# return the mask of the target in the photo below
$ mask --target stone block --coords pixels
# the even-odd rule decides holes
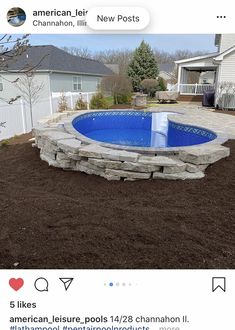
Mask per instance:
[[[74,137],[74,136],[68,133],[62,132],[58,130],[54,131],[48,131],[43,133],[42,136],[44,138],[54,142],[54,143],[58,143],[56,142],[60,140],[73,139]]]
[[[37,128],[33,128],[32,131],[32,135],[36,137],[41,137],[44,133],[49,132],[57,131],[57,129],[49,127],[35,127]]]
[[[127,162],[123,162],[120,168],[123,170],[138,172],[143,172],[147,173],[156,171],[160,171],[161,169],[161,167],[156,165],[148,165],[139,163]]]
[[[79,166],[83,166],[93,170],[99,172],[99,173],[103,171],[103,172],[105,171],[101,168],[95,165],[90,163],[90,162],[82,160],[79,164],[81,165]]]
[[[47,157],[54,161],[55,159],[56,161],[56,153],[54,152],[48,152],[42,149],[41,149],[40,153],[40,157],[41,155],[45,155],[45,157]]]
[[[46,140],[42,148],[44,153],[44,151],[47,152],[54,152],[56,153],[59,149],[57,146],[50,141],[47,140],[47,142]]]
[[[138,153],[130,152],[123,150],[117,150],[106,148],[96,144],[91,144],[80,148],[79,153],[80,156],[82,156],[101,159],[100,158],[112,160],[121,161],[137,161],[139,155]]]
[[[44,142],[43,139],[36,139],[36,144],[39,149],[43,148],[45,144],[45,140]]]
[[[185,172],[170,174],[162,173],[158,172],[154,172],[153,175],[153,179],[160,179],[177,180],[196,179],[200,179],[204,177],[206,175],[202,172],[190,173],[185,171]]]
[[[80,148],[79,152],[79,156],[85,157],[102,158],[101,153],[109,149],[103,147],[96,144],[89,144],[91,145],[87,145]]]
[[[103,175],[104,173],[103,171],[99,171],[86,167],[88,166],[83,166],[79,164],[81,163],[77,163],[76,166],[76,170],[79,171],[83,172],[87,174],[99,175]]]
[[[120,181],[121,178],[119,176],[109,175],[108,175],[104,173],[104,174],[101,175],[101,176],[109,181]]]
[[[89,164],[90,163],[97,166],[102,168],[119,169],[121,168],[122,164],[120,161],[116,161],[100,159],[90,158],[88,160]]]
[[[186,149],[188,150],[181,151],[179,154],[179,158],[183,161],[189,163],[195,164],[196,165],[211,164],[223,158],[228,157],[230,153],[230,149],[226,147],[220,145],[216,145],[210,144],[211,145],[204,146],[200,146],[189,148]]]
[[[72,153],[68,152],[69,153],[66,153],[69,158],[75,160],[75,161],[79,161],[83,158],[77,154]]]
[[[189,173],[194,173],[202,171],[206,171],[204,170],[210,165],[205,164],[207,165],[196,165],[187,163],[186,166],[186,171],[191,172]]]
[[[49,166],[58,167],[58,165],[56,161],[52,159],[47,155],[41,153],[40,156],[41,160],[42,160],[48,163]]]
[[[80,141],[76,139],[65,139],[67,140],[62,140],[57,142],[58,147],[66,153],[69,152],[73,154],[78,154],[79,150],[81,147],[81,141]]]
[[[63,160],[57,161],[57,162],[59,166],[60,167],[64,169],[72,169],[76,168],[76,162],[70,159],[71,160]]]
[[[164,166],[163,171],[163,173],[169,174],[180,173],[185,171],[186,169],[186,164],[183,162],[175,158],[174,159],[175,165],[171,166]]]
[[[124,178],[139,179],[149,179],[151,175],[151,173],[132,172],[122,170],[106,169],[105,172],[108,176],[109,175],[113,176],[112,175]]]
[[[139,163],[149,165],[155,165],[163,167],[166,166],[177,166],[177,161],[168,157],[164,156],[141,156],[138,161]]]
[[[69,161],[70,160],[68,156],[64,153],[62,152],[57,152],[56,159],[56,160],[61,161],[61,160],[65,160]]]
[[[126,150],[107,149],[110,150],[106,152],[106,151],[102,153],[102,158],[107,159],[120,161],[124,161],[137,162],[138,158],[139,158],[139,154],[134,152],[124,151]]]

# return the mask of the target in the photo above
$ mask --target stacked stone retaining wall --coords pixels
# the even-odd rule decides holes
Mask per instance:
[[[164,155],[156,153],[151,155],[137,152],[115,149],[102,146],[97,143],[86,143],[80,140],[74,135],[66,131],[63,122],[71,113],[56,114],[48,119],[39,122],[39,127],[34,130],[35,142],[34,146],[40,149],[40,156],[42,160],[47,162],[51,166],[57,167],[66,170],[72,170],[100,176],[108,180],[119,180],[168,179],[174,180],[181,179],[199,179],[205,177],[205,170],[209,165],[214,163],[222,158],[229,156],[229,148],[223,146],[218,144],[200,145],[193,147],[189,147],[184,150],[175,151],[173,154],[168,154]]]

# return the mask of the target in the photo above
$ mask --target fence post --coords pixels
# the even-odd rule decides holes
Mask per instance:
[[[87,92],[86,96],[87,108],[88,111],[90,109],[89,100],[89,95]]]
[[[49,94],[49,98],[50,108],[50,112],[52,116],[53,113],[53,105],[52,98],[52,94]]]
[[[70,93],[70,97],[71,109],[73,109],[73,97],[72,93]]]
[[[24,134],[27,133],[27,126],[26,128],[27,123],[26,125],[25,110],[24,103],[22,99],[20,99],[20,104],[21,112],[22,120],[23,132]]]
[[[197,94],[197,90],[198,84],[196,82],[195,87],[195,96]]]

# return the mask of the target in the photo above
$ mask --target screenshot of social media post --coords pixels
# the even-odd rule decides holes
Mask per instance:
[[[183,0],[162,3],[140,0],[98,1],[38,2],[2,0],[0,7],[0,330],[217,330],[234,328],[235,270],[235,17],[233,4],[229,1],[208,3],[199,0],[193,3]]]

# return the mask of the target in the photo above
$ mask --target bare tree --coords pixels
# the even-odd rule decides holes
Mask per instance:
[[[61,48],[63,50],[72,55],[78,56],[80,57],[92,59],[92,55],[91,51],[87,48],[77,47],[69,47],[65,46]]]
[[[73,47],[62,47],[62,49],[71,54],[78,56],[97,60],[105,64],[118,64],[119,70],[119,74],[123,76],[123,75],[127,75],[127,70],[128,66],[132,59],[133,55],[133,50],[127,49],[116,49],[118,50],[108,49],[104,50],[93,53],[89,48]],[[156,61],[160,64],[173,64],[177,60],[198,56],[208,53],[207,51],[191,51],[186,49],[184,50],[176,50],[175,52],[171,53],[161,50],[155,48],[153,50]]]
[[[102,91],[109,94],[113,96],[114,100],[114,104],[126,103],[129,97],[130,98],[131,97],[132,87],[132,85],[130,79],[125,76],[117,75],[111,75],[113,76],[108,76],[103,78],[101,83],[101,87]],[[126,102],[123,102],[123,100],[126,101]]]
[[[30,111],[31,122],[32,128],[34,123],[33,120],[33,105],[37,103],[44,87],[44,83],[42,82],[38,82],[35,77],[35,74],[31,71],[27,71],[29,72],[25,72],[21,78],[19,78],[15,84],[21,93],[21,96],[24,101],[28,104]]]
[[[4,34],[5,35],[0,35],[0,77],[4,80],[6,80],[12,83],[16,83],[16,80],[12,81],[4,77],[2,77],[1,73],[6,73],[11,71],[10,68],[11,64],[17,61],[18,57],[24,53],[27,49],[29,45],[28,35],[27,34],[23,35],[20,37],[16,38],[10,35]],[[17,96],[8,100],[1,98],[0,99],[10,104],[16,100],[21,96]],[[21,70],[25,71],[25,67],[21,67],[23,68]]]

